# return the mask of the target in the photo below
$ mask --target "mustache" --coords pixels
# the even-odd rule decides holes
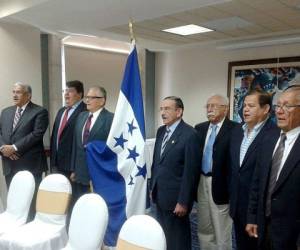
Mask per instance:
[[[165,119],[168,118],[164,115],[160,116],[163,118],[161,119]]]
[[[209,113],[208,111],[207,116],[211,116],[215,115],[215,112],[213,111],[210,112]]]

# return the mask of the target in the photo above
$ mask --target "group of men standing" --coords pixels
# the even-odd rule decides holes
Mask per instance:
[[[284,91],[278,99],[275,108],[277,124],[273,123],[270,113],[272,109],[272,99],[269,94],[258,89],[251,90],[246,94],[243,105],[243,124],[238,124],[229,120],[227,116],[229,105],[228,99],[221,95],[213,95],[207,101],[206,107],[208,121],[196,125],[194,129],[182,120],[184,107],[180,98],[172,96],[165,98],[160,105],[161,117],[164,125],[159,128],[157,133],[152,166],[151,196],[157,207],[157,218],[162,226],[166,236],[168,250],[191,250],[191,238],[189,216],[194,200],[197,200],[198,226],[198,236],[201,250],[232,250],[232,232],[235,233],[236,246],[237,250],[296,250],[300,248],[300,93],[300,85],[293,85]]]
[[[72,205],[83,194],[89,192],[90,179],[87,166],[86,159],[85,147],[88,142],[95,140],[106,140],[108,136],[112,122],[113,114],[105,109],[106,97],[106,90],[100,86],[91,87],[84,98],[84,88],[82,82],[75,80],[66,83],[66,88],[64,91],[65,106],[60,109],[56,116],[51,135],[50,152],[50,172],[55,173],[60,173],[66,176],[72,182]],[[36,183],[36,191],[42,179],[42,174],[48,170],[46,156],[43,141],[43,137],[49,124],[48,117],[48,110],[31,102],[32,91],[29,85],[19,82],[13,85],[13,97],[14,105],[2,110],[0,121],[0,149],[2,158],[3,172],[6,182],[8,188],[12,178],[18,171],[25,170],[29,170],[34,176]],[[29,216],[29,220],[33,219],[35,211],[34,205],[36,201],[33,201]]]
[[[184,105],[180,97],[170,96],[163,99],[160,106],[160,111],[163,124],[157,132],[153,158],[151,186],[151,197],[157,208],[157,218],[165,233],[168,250],[191,250],[191,236],[189,214],[196,199],[198,215],[198,237],[202,250],[223,250],[232,249],[232,224],[234,228],[237,250],[257,249],[288,250],[297,249],[300,238],[300,85],[294,85],[282,93],[275,106],[277,125],[270,118],[272,103],[270,95],[260,90],[250,90],[245,97],[243,107],[244,124],[237,124],[227,118],[229,103],[227,98],[221,95],[213,95],[207,100],[206,109],[208,121],[192,127],[182,120]],[[51,135],[50,160],[51,171],[63,174],[72,182],[73,194],[73,203],[83,194],[88,192],[90,178],[86,161],[85,148],[88,142],[107,139],[114,115],[105,109],[106,97],[105,88],[98,86],[90,88],[84,98],[83,84],[79,81],[69,81],[64,93],[65,105],[57,113]],[[43,143],[43,136],[48,126],[48,114],[47,110],[31,102],[32,91],[30,86],[22,83],[15,83],[13,90],[14,105],[2,110],[0,121],[0,150],[2,158],[3,170],[8,187],[14,174],[21,170],[29,170],[34,175],[37,187],[41,180],[43,172],[47,170],[47,163]]]

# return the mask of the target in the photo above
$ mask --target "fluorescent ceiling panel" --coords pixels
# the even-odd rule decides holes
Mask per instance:
[[[192,24],[188,24],[190,25],[180,26],[163,30],[162,31],[179,35],[183,35],[184,36],[196,34],[208,32],[213,31],[213,30],[200,26]]]

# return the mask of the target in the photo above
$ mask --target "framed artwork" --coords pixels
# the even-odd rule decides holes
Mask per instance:
[[[255,60],[230,62],[228,70],[228,94],[230,101],[230,118],[238,122],[243,122],[242,113],[243,101],[246,93],[251,89],[255,89],[258,88],[268,92],[272,95],[272,103],[275,103],[280,93],[290,86],[296,83],[300,83],[300,56],[295,57],[274,58]],[[274,116],[274,111],[271,115]]]

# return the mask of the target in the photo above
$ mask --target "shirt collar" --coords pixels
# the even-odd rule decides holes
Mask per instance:
[[[261,131],[260,130],[264,125],[268,119],[269,117],[266,118],[266,119],[261,122],[256,124],[253,129],[254,133],[255,132]],[[244,132],[248,131],[248,126],[246,122],[245,125],[244,123],[242,127],[244,131]]]
[[[223,123],[224,123],[225,117],[219,122],[220,123],[214,124],[210,123],[209,127],[211,130],[214,125],[215,127],[216,125],[217,129],[222,127]]]
[[[23,113],[29,103],[28,101],[26,104],[25,104],[21,107],[17,106],[17,111],[20,107],[22,110]]]
[[[166,127],[168,128],[166,129],[169,129],[172,134],[173,132],[176,128],[180,122],[182,120],[180,119],[178,120],[171,125]]]
[[[98,117],[101,112],[103,109],[104,108],[100,108],[100,109],[94,112],[95,113],[89,112],[89,115],[91,115],[92,113],[93,117],[93,118]]]
[[[292,140],[297,137],[298,137],[298,136],[300,133],[300,126],[297,127],[287,132],[286,133],[287,140]],[[281,131],[281,134],[285,132]]]

